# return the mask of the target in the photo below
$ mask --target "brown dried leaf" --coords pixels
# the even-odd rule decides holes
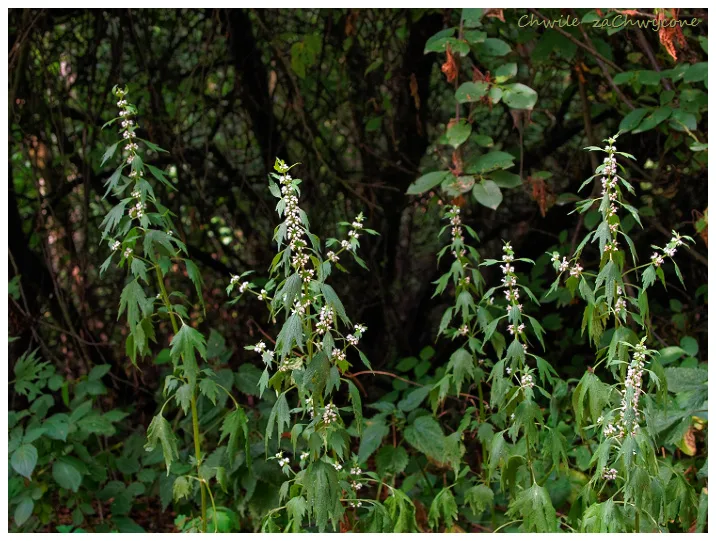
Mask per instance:
[[[487,8],[484,13],[484,16],[496,18],[502,22],[505,22],[504,16],[502,8]]]
[[[447,82],[450,83],[456,81],[458,73],[458,67],[454,57],[449,46],[446,49],[446,59],[445,63],[441,66],[441,70],[446,76]]]

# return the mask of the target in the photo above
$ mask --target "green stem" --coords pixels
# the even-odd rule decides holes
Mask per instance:
[[[198,415],[196,404],[196,393],[193,389],[191,399],[191,407],[194,445],[197,471],[197,475],[201,478],[200,468],[202,460]],[[176,319],[172,310],[170,301],[164,283],[164,277],[159,265],[155,268],[162,299],[168,311],[173,330],[176,336],[179,330]],[[202,531],[206,532],[207,527],[206,508],[206,487],[200,482],[201,500]]]

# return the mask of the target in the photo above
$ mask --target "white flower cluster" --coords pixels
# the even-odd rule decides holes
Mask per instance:
[[[340,471],[344,468],[343,467],[340,463],[337,462],[333,464],[333,468],[334,467],[336,471]]]
[[[672,233],[673,235],[670,241],[665,247],[661,249],[664,255],[670,257],[674,257],[676,253],[678,247],[684,245],[683,237],[673,230]],[[654,266],[659,267],[663,264],[664,260],[664,256],[655,251],[651,257],[651,261]]]
[[[260,293],[258,294],[257,295],[258,300],[265,300],[268,298],[268,294],[266,290],[265,289],[261,289]]]
[[[447,207],[445,216],[450,221],[451,231],[452,254],[455,258],[462,257],[466,254],[466,250],[463,248],[464,238],[459,206],[453,205],[454,206]]]
[[[362,507],[362,502],[360,501],[356,502],[350,502],[350,507],[354,508],[358,508]]]
[[[354,327],[354,334],[347,334],[346,339],[351,346],[357,346],[362,335],[368,328],[361,324],[356,324]]]
[[[333,263],[337,263],[339,260],[339,256],[334,253],[333,251],[329,251],[328,253],[327,251],[327,257],[329,261]]]
[[[319,334],[324,334],[329,331],[333,323],[334,314],[332,308],[327,306],[323,306],[320,311],[319,317],[319,321],[316,327]]]
[[[278,452],[275,456],[278,460],[279,466],[282,467],[288,465],[291,461],[287,458],[283,457],[283,452]]]
[[[120,124],[124,131],[123,136],[128,142],[124,149],[129,153],[126,159],[128,165],[132,163],[138,149],[138,145],[134,141],[136,126],[134,120],[128,117],[134,116],[134,112],[130,105],[124,97],[126,93],[123,89],[115,88],[115,95],[120,98],[116,105],[120,110],[119,115],[122,119]]]
[[[311,419],[313,419],[315,415],[315,411],[313,403],[313,397],[309,397],[305,399],[306,408],[308,411]]]
[[[300,316],[303,316],[311,305],[311,300],[308,296],[301,299],[297,299],[294,303],[294,305],[292,308],[292,314],[296,314]],[[284,301],[286,297],[284,294]]]
[[[509,331],[511,335],[515,335],[515,333],[520,333],[524,331],[525,325],[523,324],[519,324],[516,329],[514,324],[510,324],[509,326],[508,324],[508,331]]]
[[[117,240],[114,240],[110,245],[112,251],[116,251],[121,247],[121,243]]]
[[[330,403],[325,407],[324,412],[322,417],[325,424],[330,424],[338,419],[337,409],[334,404]]]
[[[461,336],[465,336],[469,333],[469,329],[467,325],[465,324],[459,328],[458,332]]]
[[[520,385],[522,389],[530,388],[534,387],[534,383],[532,375],[528,373],[523,375],[520,380]]]
[[[357,240],[360,235],[360,231],[363,227],[362,223],[365,219],[362,213],[359,213],[356,217],[353,223],[351,224],[352,228],[348,233],[349,237]]]
[[[504,293],[508,304],[506,309],[508,316],[512,315],[516,316],[522,313],[522,306],[519,302],[520,293],[517,287],[517,281],[514,266],[510,264],[515,261],[514,252],[508,241],[503,247],[503,253],[502,260],[505,264],[500,266],[503,273],[502,285],[505,289]],[[520,323],[518,324],[509,324],[508,330],[512,336],[518,335],[524,331],[525,325]],[[527,351],[527,347],[525,343],[521,343],[525,352]]]
[[[361,468],[357,466],[355,466],[351,468],[350,473],[352,475],[360,475],[362,472]]]
[[[129,217],[138,219],[143,216],[146,209],[146,204],[140,201],[129,210]]]
[[[124,257],[127,258],[131,255],[133,251],[132,249],[128,247],[128,248],[125,249],[124,253]]]
[[[332,349],[332,357],[340,361],[346,360],[346,356],[344,352],[337,348]]]
[[[618,473],[616,469],[612,468],[608,469],[604,467],[602,474],[603,479],[608,480],[615,480],[616,478]]]
[[[297,191],[292,178],[288,173],[284,172],[278,179],[281,186],[282,201],[284,202],[285,206],[284,212],[287,238],[289,242],[289,247],[293,255],[291,264],[294,269],[301,277],[303,281],[307,283],[311,281],[313,276],[313,269],[307,269],[306,266],[311,258],[304,251],[307,246],[307,242],[304,238],[305,230],[301,221],[301,212],[298,203]]]
[[[579,263],[575,263],[574,267],[570,270],[570,275],[574,277],[578,277],[580,276],[583,269],[584,268],[579,265]]]
[[[360,483],[355,481],[351,481],[351,485],[354,490],[357,491],[361,489],[363,485]]]
[[[619,417],[616,424],[611,423],[603,429],[603,433],[606,438],[615,437],[622,440],[627,434],[634,436],[640,429],[639,422],[640,418],[639,403],[640,396],[643,392],[642,387],[642,378],[647,356],[647,349],[642,340],[642,342],[634,346],[634,352],[628,368],[624,384],[624,389],[620,391],[622,395],[621,404],[619,411]]]
[[[302,452],[300,456],[300,460],[305,460],[310,456],[308,452]]]

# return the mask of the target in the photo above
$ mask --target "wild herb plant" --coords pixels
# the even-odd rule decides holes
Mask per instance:
[[[569,259],[556,252],[552,254],[553,266],[560,274],[549,292],[555,291],[564,274],[568,273],[565,286],[585,302],[582,326],[597,349],[595,365],[587,367],[572,396],[576,428],[585,442],[598,442],[589,466],[594,467],[592,477],[581,493],[586,509],[581,525],[583,531],[665,530],[668,523],[678,519],[684,529],[689,528],[697,508],[696,494],[688,485],[682,471],[657,455],[658,410],[665,405],[667,382],[663,367],[646,344],[651,332],[647,291],[658,278],[666,286],[663,264],[671,260],[676,275],[683,282],[678,266],[673,260],[678,248],[694,239],[675,233],[665,247],[651,246],[655,249],[648,263],[639,265],[635,245],[623,227],[619,214],[625,210],[641,225],[638,210],[626,202],[624,192],[636,193],[616,156],[634,160],[633,156],[615,149],[618,134],[605,140],[605,148],[587,146],[588,150],[607,154],[594,175],[585,181],[582,188],[593,180],[601,185],[601,195],[577,203],[578,212],[584,213],[597,204],[602,218],[597,228],[586,235]],[[579,263],[582,252],[590,241],[597,244],[600,257],[598,272],[590,272]],[[599,378],[597,368],[603,364],[617,381],[610,386]],[[610,337],[607,345],[600,347],[607,332]],[[643,378],[649,374],[649,386],[644,385]],[[650,389],[657,391],[657,395],[648,394]]]
[[[186,524],[186,530],[207,531],[209,519],[207,509],[211,504],[213,528],[217,529],[218,518],[210,480],[215,479],[223,486],[226,473],[223,467],[209,467],[203,463],[207,452],[203,448],[197,401],[203,396],[215,406],[220,393],[226,393],[236,406],[226,415],[221,428],[221,439],[228,438],[228,460],[231,467],[242,438],[248,444],[248,427],[246,414],[231,393],[217,381],[211,368],[199,366],[200,360],[206,360],[206,341],[204,335],[192,326],[189,299],[179,291],[168,292],[167,281],[182,265],[195,287],[199,301],[203,304],[201,293],[202,280],[197,266],[188,256],[186,246],[178,237],[172,220],[173,214],[161,204],[145,174],[149,174],[169,189],[173,187],[161,170],[146,162],[140,144],[154,152],[165,152],[161,148],[137,136],[137,108],[127,101],[128,90],[115,87],[113,91],[118,100],[119,115],[104,126],[119,124],[120,140],[106,150],[102,163],[112,158],[118,147],[122,147],[122,162],[107,181],[107,195],[112,193],[119,201],[108,213],[103,223],[103,238],[107,240],[112,252],[101,267],[104,272],[117,255],[119,268],[127,267],[128,279],[120,298],[119,315],[126,313],[129,330],[126,341],[126,351],[132,362],[150,353],[149,342],[156,341],[156,326],[163,321],[169,321],[173,335],[170,354],[174,372],[165,378],[163,389],[164,403],[147,428],[147,452],[161,445],[168,476],[179,455],[176,435],[167,415],[173,401],[186,415],[191,414],[190,437],[193,441],[194,455],[190,460],[194,473],[185,472],[174,480],[173,491],[175,499],[190,497],[198,486],[201,501],[200,516]],[[246,452],[246,460],[250,462],[250,453]]]
[[[363,215],[359,214],[352,223],[339,224],[349,228],[346,239],[327,239],[323,250],[319,238],[310,232],[308,217],[299,205],[301,180],[288,173],[294,168],[277,158],[269,182],[269,189],[278,200],[276,210],[284,220],[274,231],[278,251],[269,269],[270,279],[261,287],[246,279],[250,272],[230,278],[227,294],[237,289],[239,294],[232,303],[249,294],[267,305],[270,321],[284,320],[272,350],[262,341],[246,348],[260,354],[265,368],[259,383],[261,395],[270,387],[277,397],[269,416],[264,436],[266,450],[276,451],[274,458],[288,478],[280,489],[280,507],[266,514],[263,531],[300,531],[312,522],[322,532],[330,522],[335,530],[348,509],[358,510],[365,503],[375,503],[365,493],[375,475],[364,471],[350,451],[351,436],[359,435],[362,428],[362,405],[358,387],[345,376],[352,364],[348,357],[357,355],[369,369],[371,364],[357,346],[367,329],[363,324],[352,324],[339,297],[328,281],[334,268],[345,271],[340,262],[342,257],[352,258],[364,265],[357,252],[362,234],[377,234],[373,230],[365,228]],[[347,390],[351,406],[338,405],[334,397]],[[284,431],[290,429],[291,446],[282,443]],[[350,428],[343,417],[347,414],[353,416],[354,426]],[[359,516],[356,510],[348,520],[355,521]]]

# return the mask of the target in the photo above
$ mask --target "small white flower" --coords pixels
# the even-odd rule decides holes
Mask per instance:
[[[334,463],[333,466],[334,467],[336,471],[341,471],[343,469],[342,465],[338,463]]]
[[[238,283],[238,282],[240,279],[241,278],[237,275],[232,275],[230,282],[232,285]]]
[[[262,353],[266,348],[265,342],[261,341],[252,347],[256,353]]]
[[[124,257],[127,258],[131,255],[133,251],[131,247],[130,249],[128,246],[124,252]]]
[[[240,285],[239,290],[239,292],[242,293],[249,287],[249,282],[244,282]]]
[[[121,243],[117,240],[116,240],[112,242],[110,248],[111,246],[112,251],[116,251],[117,250],[121,247]]]
[[[301,461],[302,460],[306,460],[309,456],[309,453],[307,452],[302,452],[300,456]]]

